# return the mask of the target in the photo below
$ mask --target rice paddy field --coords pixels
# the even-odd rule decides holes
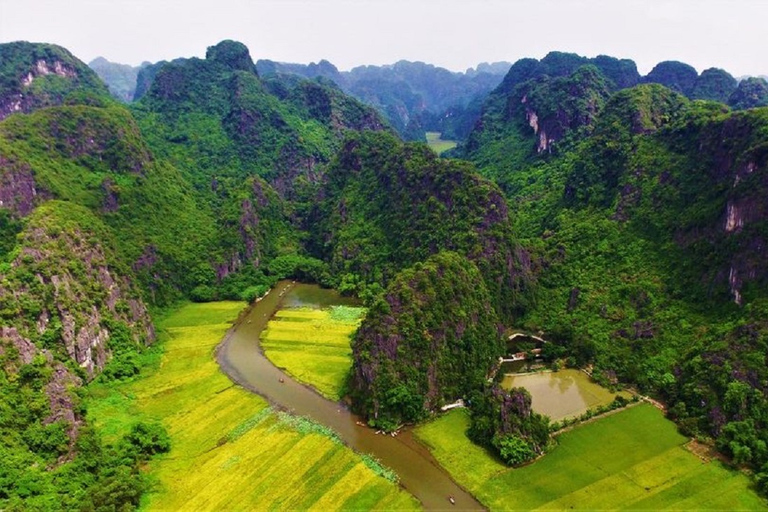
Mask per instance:
[[[492,510],[570,509],[703,510],[765,510],[767,504],[750,487],[750,481],[745,475],[727,468],[717,460],[703,459],[684,448],[688,439],[678,433],[674,424],[663,417],[662,413],[650,405],[642,404],[586,424],[558,436],[558,447],[532,464],[516,469],[507,468],[486,451],[472,444],[465,434],[470,422],[466,410],[455,410],[417,429],[417,435],[431,450],[436,459],[447,469],[456,480]]]
[[[237,301],[202,304],[186,304],[157,322],[164,337],[154,367],[131,382],[91,385],[87,401],[89,418],[107,440],[115,440],[129,429],[134,421],[147,419],[161,421],[168,429],[172,442],[171,452],[152,460],[146,468],[155,488],[143,497],[142,510],[257,510],[280,509],[323,510],[397,510],[418,508],[414,498],[389,481],[375,474],[361,457],[335,439],[317,424],[272,410],[263,399],[234,385],[219,369],[212,352],[245,304]]]
[[[427,143],[430,147],[434,151],[439,155],[443,153],[456,147],[457,143],[456,141],[446,140],[442,140],[440,132],[426,132]]]
[[[329,399],[339,400],[342,394],[345,380],[351,366],[351,337],[358,327],[365,313],[365,308],[346,306],[334,306],[326,309],[300,308],[288,308],[279,310],[262,333],[261,342],[265,355],[277,366],[283,369],[297,380],[311,385]]]

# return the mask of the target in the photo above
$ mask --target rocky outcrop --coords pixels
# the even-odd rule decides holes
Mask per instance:
[[[67,434],[70,440],[70,454],[77,436],[78,430],[84,419],[78,415],[76,404],[76,399],[71,392],[82,384],[82,380],[63,364],[55,360],[50,350],[40,348],[28,339],[20,335],[15,327],[0,327],[0,355],[6,353],[7,349],[12,347],[16,355],[16,359],[6,359],[3,371],[7,374],[16,374],[21,366],[32,364],[36,359],[51,367],[50,377],[44,388],[44,392],[48,399],[49,412],[42,421],[44,425],[57,422],[64,422],[67,426]]]
[[[489,370],[505,348],[498,325],[498,318],[490,302],[490,297],[477,267],[466,259],[454,253],[439,253],[423,263],[401,272],[385,293],[385,301],[372,307],[356,335],[353,344],[354,363],[350,385],[354,406],[374,423],[384,428],[391,428],[402,422],[416,421],[432,410],[482,388]]]
[[[10,210],[17,217],[24,217],[31,213],[34,208],[41,200],[50,197],[47,193],[38,190],[31,168],[26,164],[17,163],[6,157],[0,155],[0,207]]]
[[[90,378],[99,373],[111,357],[110,340],[112,327],[117,324],[125,325],[132,333],[134,343],[145,344],[154,340],[154,332],[147,309],[134,287],[115,265],[114,256],[109,256],[110,249],[97,240],[110,240],[103,227],[88,211],[73,205],[53,201],[39,207],[31,217],[27,227],[21,235],[21,248],[9,271],[2,278],[0,294],[6,307],[0,319],[5,338],[12,339],[17,346],[25,346],[19,339],[34,340],[48,339],[45,345],[74,361]],[[64,217],[70,215],[82,219],[85,225]],[[20,354],[27,354],[28,350],[19,350]],[[95,230],[85,222],[94,224]]]
[[[0,44],[0,61],[4,63],[4,75],[13,79],[3,81],[0,85],[0,120],[16,113],[27,113],[42,107],[58,105],[62,104],[69,94],[76,91],[90,93],[97,96],[103,96],[107,91],[94,72],[63,48],[54,45],[22,42]]]

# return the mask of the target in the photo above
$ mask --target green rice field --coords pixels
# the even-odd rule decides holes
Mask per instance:
[[[335,306],[328,309],[297,308],[279,310],[262,333],[261,342],[265,355],[277,366],[283,369],[297,380],[311,385],[328,398],[335,400],[341,399],[344,382],[351,366],[351,337],[358,327],[365,312],[364,308],[345,306]]]
[[[516,469],[507,468],[486,451],[470,442],[465,433],[469,425],[469,416],[465,410],[454,410],[417,429],[417,435],[431,450],[436,458],[456,480],[492,510],[570,509],[593,510],[597,509],[678,510],[765,510],[767,503],[752,490],[747,475],[726,468],[720,461],[703,459],[684,448],[688,439],[678,433],[674,424],[663,417],[662,413],[650,405],[642,404],[586,424],[558,436],[558,446],[535,463]]]
[[[433,151],[440,155],[445,152],[454,148],[457,146],[457,142],[449,140],[442,140],[440,132],[426,132],[427,143]]]
[[[218,368],[212,352],[245,304],[237,301],[202,304],[186,304],[158,322],[165,339],[155,368],[131,382],[90,385],[88,402],[89,418],[107,440],[114,440],[127,431],[132,423],[141,419],[161,421],[168,429],[172,442],[171,452],[152,460],[146,468],[154,486],[141,502],[143,510],[394,510],[418,508],[414,498],[389,481],[374,474],[358,455],[307,422],[272,410],[263,399],[234,385]]]

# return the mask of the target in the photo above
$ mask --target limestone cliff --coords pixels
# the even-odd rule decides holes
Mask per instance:
[[[0,74],[3,78],[0,82],[0,120],[18,112],[26,113],[39,108],[61,104],[71,99],[79,103],[83,98],[73,99],[77,95],[89,95],[95,97],[108,97],[107,89],[94,72],[65,49],[55,45],[23,42],[17,42],[0,45]]]
[[[115,352],[150,343],[155,337],[148,311],[138,291],[127,279],[128,272],[115,258],[111,237],[105,226],[85,208],[66,202],[50,201],[36,209],[28,218],[10,262],[0,266],[0,349],[3,353],[6,373],[14,374],[19,368],[37,361],[42,367],[49,368],[45,392],[49,400],[50,411],[42,423],[67,422],[70,438],[74,440],[81,419],[75,406],[74,388],[103,370]]]

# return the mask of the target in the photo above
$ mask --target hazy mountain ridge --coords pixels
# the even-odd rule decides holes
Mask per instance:
[[[439,131],[445,139],[464,140],[481,114],[482,104],[485,98],[500,82],[500,77],[505,76],[513,64],[505,62],[483,63],[462,73],[451,71],[425,63],[404,61],[382,66],[359,66],[343,73],[327,60],[308,64],[285,63],[262,59],[256,62],[256,70],[262,77],[294,75],[310,79],[323,78],[333,81],[347,93],[378,109],[405,140],[424,140],[424,131]],[[618,88],[630,87],[640,82],[659,83],[683,93],[692,99],[707,99],[729,103],[736,108],[748,108],[765,104],[768,100],[768,95],[754,86],[738,93],[739,83],[728,72],[715,68],[707,69],[700,74],[687,64],[674,61],[661,62],[645,77],[640,76],[633,61],[601,55],[591,59],[561,52],[552,52],[541,61],[546,69],[539,68],[537,75],[559,76],[564,70],[575,71],[573,64],[583,65],[591,62],[599,67],[605,76]],[[145,66],[139,72],[134,99],[140,99],[152,79],[159,66]],[[515,64],[523,64],[531,59],[522,59]]]
[[[138,66],[132,66],[123,64],[113,63],[102,57],[98,57],[87,64],[89,67],[94,70],[104,83],[106,83],[112,95],[118,99],[127,103],[133,101],[137,84],[138,75],[141,70],[152,63],[145,62]]]
[[[424,140],[424,131],[440,131],[450,138],[463,138],[467,133],[460,128],[468,123],[456,122],[453,118],[466,115],[465,110],[479,107],[478,99],[483,97],[498,84],[500,77],[509,69],[506,63],[482,64],[463,73],[451,71],[421,62],[400,61],[391,65],[379,66],[358,66],[347,72],[341,72],[329,62],[324,60],[317,64],[302,65],[260,60],[256,64],[260,74],[266,76],[273,74],[296,74],[309,78],[323,77],[334,81],[346,92],[366,103],[374,106],[385,115],[395,129],[407,140]]]

